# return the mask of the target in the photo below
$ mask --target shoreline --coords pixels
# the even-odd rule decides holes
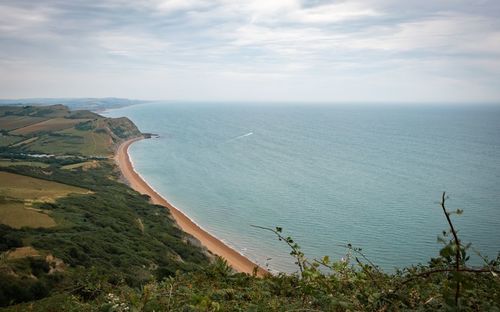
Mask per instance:
[[[150,186],[135,170],[133,166],[128,153],[128,149],[130,145],[137,141],[144,139],[144,137],[138,137],[122,142],[118,147],[114,156],[115,163],[118,165],[122,174],[125,179],[133,189],[142,194],[148,195],[153,203],[163,206],[169,210],[173,218],[179,227],[185,232],[196,238],[206,248],[213,254],[224,258],[233,269],[237,271],[249,274],[253,274],[255,268],[257,268],[257,276],[263,276],[271,273],[257,265],[243,255],[200,227],[181,211],[170,203]]]

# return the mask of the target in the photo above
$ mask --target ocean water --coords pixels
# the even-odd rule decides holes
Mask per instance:
[[[485,255],[495,257],[500,249],[500,108],[477,106],[460,107],[444,106],[322,105],[281,105],[152,103],[108,111],[107,116],[126,116],[132,119],[142,131],[156,133],[160,137],[138,142],[131,146],[130,153],[136,170],[161,194],[201,226],[254,261],[273,270],[290,272],[297,271],[286,245],[271,233],[250,226],[281,227],[300,244],[307,257],[318,258],[327,255],[334,259],[340,259],[348,252],[341,245],[348,243],[360,248],[374,262],[386,270],[427,261],[439,252],[436,236],[448,227],[439,203],[442,191],[449,193],[448,209],[464,209],[464,214],[453,218],[464,242],[472,242],[474,247]],[[479,257],[473,257],[473,263],[480,264]]]

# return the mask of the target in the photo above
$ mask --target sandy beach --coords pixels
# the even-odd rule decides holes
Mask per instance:
[[[190,234],[199,240],[203,246],[204,246],[214,254],[223,258],[237,271],[252,274],[256,266],[257,268],[257,275],[262,276],[269,273],[255,264],[247,258],[236,251],[206,231],[201,228],[192,221],[184,214],[151,188],[134,169],[128,154],[128,149],[131,144],[143,138],[135,138],[124,142],[118,148],[115,156],[115,160],[119,167],[125,179],[127,180],[131,187],[140,193],[150,196],[153,203],[166,207],[182,230]]]

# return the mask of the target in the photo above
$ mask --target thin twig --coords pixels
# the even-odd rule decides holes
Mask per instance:
[[[442,197],[441,206],[446,217],[448,223],[450,227],[457,249],[455,256],[456,260],[456,266],[457,272],[460,268],[460,257],[461,259],[460,252],[460,241],[459,241],[457,233],[450,218],[449,214],[445,207],[446,196],[446,192],[443,192]]]
[[[491,264],[489,263],[488,262],[486,258],[477,250],[473,247],[470,248],[483,260],[483,261],[488,268],[490,272],[491,272],[493,276],[497,277],[498,275],[495,273],[500,273],[500,272],[493,269]]]
[[[436,269],[423,272],[414,275],[402,282],[402,284],[406,284],[406,283],[419,277],[425,276],[429,276],[433,274],[439,273],[452,272],[457,272],[456,269],[454,268],[443,268],[441,269]],[[489,273],[491,272],[500,273],[500,271],[492,269],[481,269],[465,268],[461,268],[458,272],[477,273],[475,274],[482,273]]]
[[[300,259],[300,252],[295,246],[290,243],[288,239],[283,236],[276,230],[271,228],[254,225],[250,225],[250,226],[261,229],[267,230],[272,232],[276,235],[277,235],[279,239],[285,241],[286,243],[292,250],[296,255],[297,263],[298,264],[301,275],[302,277],[304,269],[303,264],[303,262],[302,264],[303,259]]]
[[[460,248],[460,241],[459,241],[457,233],[450,218],[450,214],[448,212],[445,207],[446,196],[446,192],[443,192],[442,197],[441,206],[445,215],[451,230],[452,234],[453,235],[456,247],[455,257],[456,265],[456,271],[459,272],[460,270],[460,263],[461,259]],[[460,293],[460,281],[457,281],[456,287],[455,298],[455,303],[458,307],[458,301]]]
[[[351,244],[346,244],[348,245],[336,245],[338,246],[346,248],[358,254],[365,260],[369,263],[371,267],[373,267],[379,274],[383,274],[382,273],[378,267],[363,253],[358,249],[353,247]]]
[[[379,281],[374,278],[371,272],[369,272],[359,260],[356,256],[355,259],[358,264],[362,269],[369,277],[380,289],[384,289],[383,288],[380,284]]]

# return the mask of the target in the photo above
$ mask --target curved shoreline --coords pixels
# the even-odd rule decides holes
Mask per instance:
[[[148,184],[135,170],[133,166],[128,153],[128,149],[131,144],[139,140],[143,139],[143,137],[138,137],[126,141],[120,144],[116,151],[114,158],[123,176],[128,182],[131,187],[138,192],[150,196],[151,200],[154,204],[162,205],[168,209],[179,227],[184,231],[198,239],[202,245],[214,254],[219,256],[225,259],[231,267],[237,271],[252,274],[257,267],[257,276],[263,276],[270,273],[254,263],[250,260],[203,229],[194,222],[182,212],[171,204]]]

